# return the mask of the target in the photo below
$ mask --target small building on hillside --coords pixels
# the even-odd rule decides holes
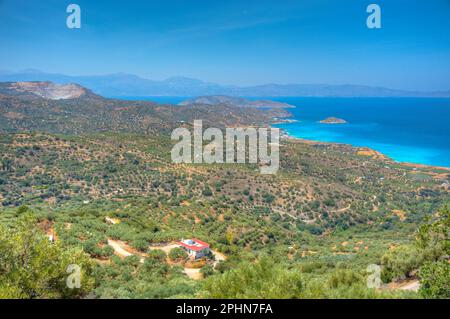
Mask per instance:
[[[179,244],[186,250],[188,254],[191,259],[198,259],[203,257],[209,254],[210,252],[210,245],[198,239],[194,238],[192,239],[188,239],[180,241]]]

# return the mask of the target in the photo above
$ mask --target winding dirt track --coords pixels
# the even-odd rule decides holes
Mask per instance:
[[[140,262],[143,263],[144,261],[144,254],[140,254],[129,252],[133,250],[132,248],[125,243],[121,241],[116,240],[108,239],[108,245],[109,245],[113,248],[116,255],[123,258],[135,255],[137,255],[142,258],[140,258]]]
[[[145,254],[140,254],[134,251],[130,246],[123,242],[118,240],[108,239],[108,244],[113,248],[116,255],[122,258],[137,255],[141,257],[140,261],[143,263],[145,259]],[[200,272],[200,268],[189,268],[185,267],[184,272],[187,276],[194,280],[201,280],[203,277]],[[180,245],[173,243],[169,243],[165,245],[154,245],[149,247],[150,250],[161,250],[168,254],[173,248],[180,247]],[[213,264],[214,268],[219,262],[226,260],[226,256],[218,251],[211,250],[215,260]]]

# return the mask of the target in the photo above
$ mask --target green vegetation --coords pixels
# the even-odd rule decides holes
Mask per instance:
[[[283,151],[292,160],[283,164],[278,176],[261,176],[248,166],[193,165],[179,166],[171,164],[165,156],[172,145],[164,136],[145,137],[123,134],[108,134],[74,137],[39,134],[2,135],[0,146],[7,169],[0,170],[0,191],[2,204],[0,222],[6,230],[12,229],[21,215],[15,206],[27,204],[32,207],[38,219],[36,224],[44,234],[53,231],[57,234],[56,246],[44,239],[42,243],[51,248],[62,246],[85,252],[94,264],[92,274],[96,284],[90,290],[96,297],[133,298],[213,297],[342,298],[439,297],[449,292],[444,284],[448,276],[442,260],[438,265],[431,264],[443,255],[442,230],[431,221],[426,222],[449,197],[432,178],[426,182],[409,179],[406,168],[387,169],[377,161],[367,160],[365,167],[337,171],[335,166],[350,167],[362,159],[350,154],[347,163],[342,160],[341,150],[332,145],[325,152],[312,146],[289,141]],[[149,250],[150,245],[159,245],[191,237],[198,237],[210,243],[214,249],[228,257],[213,267],[210,262],[199,266],[204,281],[191,280],[183,271],[186,254],[182,249],[172,249],[167,256],[162,250]],[[368,264],[379,264],[383,267],[381,275],[385,283],[419,277],[424,283],[419,293],[385,289],[378,291],[366,287]],[[127,244],[135,256],[118,256],[108,240],[115,240]],[[255,279],[265,268],[270,268],[269,287]],[[59,291],[54,293],[48,292],[47,297],[77,297],[81,293]],[[5,288],[2,296],[31,297],[24,293],[18,294]],[[416,241],[415,231],[419,222],[425,222],[418,234],[420,241]],[[236,284],[249,275],[246,288]],[[360,184],[357,179],[360,174],[366,177]],[[313,164],[318,156],[324,164]],[[425,194],[422,187],[427,187],[431,190]],[[386,176],[382,182],[378,176]],[[423,171],[433,177],[432,172]]]
[[[177,247],[172,249],[169,254],[169,258],[173,261],[181,261],[187,259],[188,255],[184,249],[182,248]]]
[[[444,261],[432,262],[428,262],[423,265],[420,270],[421,287],[420,290],[421,295],[426,298],[443,298],[447,299],[450,298],[450,289],[449,284],[450,270],[450,266],[449,261]]]
[[[450,298],[450,263],[449,259],[450,251],[450,212],[448,207],[444,207],[438,212],[436,220],[428,223],[421,226],[419,230],[417,242],[418,246],[426,251],[432,249],[433,254],[427,254],[428,260],[420,267],[419,275],[421,282],[420,292],[423,297],[428,298]]]
[[[249,166],[194,165],[178,166],[170,163],[166,156],[171,144],[165,136],[146,137],[124,134],[87,135],[76,137],[36,133],[16,135],[12,134],[2,135],[0,146],[7,169],[0,170],[0,190],[2,206],[0,220],[4,232],[14,229],[23,213],[17,206],[26,204],[33,208],[41,240],[36,242],[51,250],[64,248],[64,257],[71,251],[76,255],[83,251],[93,264],[88,276],[96,280],[78,292],[60,289],[46,291],[45,297],[75,297],[91,293],[98,298],[251,297],[297,298],[360,298],[441,297],[448,293],[446,264],[442,261],[444,248],[443,231],[436,223],[435,210],[448,200],[447,192],[432,178],[425,183],[408,177],[409,169],[402,167],[388,170],[377,161],[367,159],[364,168],[352,167],[361,160],[356,154],[344,158],[334,144],[325,149],[290,141],[282,151],[292,160],[283,164],[278,176],[262,176]],[[191,237],[198,237],[210,243],[215,250],[226,255],[227,259],[213,266],[210,262],[191,266],[198,269],[203,280],[193,280],[184,273],[186,251],[175,248],[166,254],[161,250],[148,249],[153,245],[160,245]],[[368,264],[381,264],[381,277],[385,283],[419,277],[424,282],[419,293],[386,289],[380,291],[366,288]],[[10,283],[4,283],[2,297],[40,297],[44,289],[34,295],[13,290]],[[109,243],[111,239],[127,245],[132,256],[120,256]],[[60,267],[51,277],[62,282],[68,275]],[[56,243],[50,243],[42,234],[57,233]],[[352,168],[339,171],[328,166],[333,164]],[[418,233],[416,241],[415,230],[419,222],[425,222]],[[358,182],[358,175],[365,175],[364,185]],[[320,155],[322,164],[313,164]],[[423,187],[428,187],[429,192],[423,193]],[[422,174],[436,174],[425,170]],[[60,254],[55,251],[44,255]]]
[[[264,257],[257,261],[252,263],[242,263],[235,269],[230,270],[219,276],[210,277],[205,283],[204,287],[205,291],[205,297],[210,298],[295,298],[300,296],[303,286],[300,271],[290,271],[275,263],[267,258]]]
[[[383,267],[383,276],[384,281],[390,281],[394,279],[404,278],[409,276],[418,271],[421,284],[420,293],[425,298],[450,298],[450,265],[449,261],[450,249],[450,214],[447,207],[444,207],[436,213],[435,220],[424,224],[419,227],[417,234],[416,242],[412,244],[400,246],[385,254],[381,259]]]
[[[171,107],[142,102],[125,102],[88,95],[81,99],[50,101],[17,95],[11,96],[0,84],[0,216],[0,298],[196,298],[449,298],[449,213],[445,205],[450,203],[448,184],[450,175],[446,170],[423,167],[415,168],[371,155],[346,145],[308,143],[285,139],[281,141],[280,171],[275,175],[260,175],[258,165],[203,165],[173,164],[170,159],[171,141],[167,133],[175,126],[186,126],[200,114],[205,118],[204,125],[253,125],[268,123],[275,114],[265,110],[245,110],[222,107],[212,110],[199,107]],[[185,251],[174,247],[174,242],[192,236],[210,243],[214,255],[196,262],[190,261]],[[69,289],[66,284],[67,267],[72,264],[80,265],[82,272],[81,288]],[[383,284],[379,289],[367,288],[368,265],[380,265]],[[420,283],[420,289],[401,290],[397,285]]]
[[[0,298],[70,298],[79,297],[89,293],[94,286],[92,271],[93,264],[88,255],[78,248],[64,247],[57,243],[53,244],[40,232],[35,228],[36,221],[32,214],[25,209],[20,209],[16,212],[19,216],[15,224],[9,228],[0,224]],[[76,264],[81,268],[80,287],[71,289],[67,287],[66,281],[68,277],[67,271],[72,264]]]

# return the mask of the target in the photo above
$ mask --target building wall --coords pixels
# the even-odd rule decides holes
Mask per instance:
[[[209,250],[208,248],[207,248],[200,251],[187,250],[188,252],[189,257],[194,259],[198,259],[203,257],[208,254]]]

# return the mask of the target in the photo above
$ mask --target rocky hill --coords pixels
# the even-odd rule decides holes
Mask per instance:
[[[206,105],[186,106],[164,105],[150,102],[109,99],[96,95],[87,89],[75,84],[67,85],[60,85],[48,82],[8,82],[0,84],[0,132],[33,131],[43,131],[55,133],[67,133],[74,134],[109,131],[116,132],[130,132],[148,134],[154,132],[168,132],[173,128],[192,124],[195,119],[203,120],[205,126],[212,126],[261,125],[268,124],[276,117],[285,117],[291,115],[287,111],[280,109],[253,109],[221,105],[212,109]]]
[[[57,84],[50,82],[14,82],[16,83],[11,83],[9,89],[12,91],[20,92],[31,93],[46,99],[56,100],[65,99],[74,99],[79,98],[88,92],[82,87],[76,84]]]

